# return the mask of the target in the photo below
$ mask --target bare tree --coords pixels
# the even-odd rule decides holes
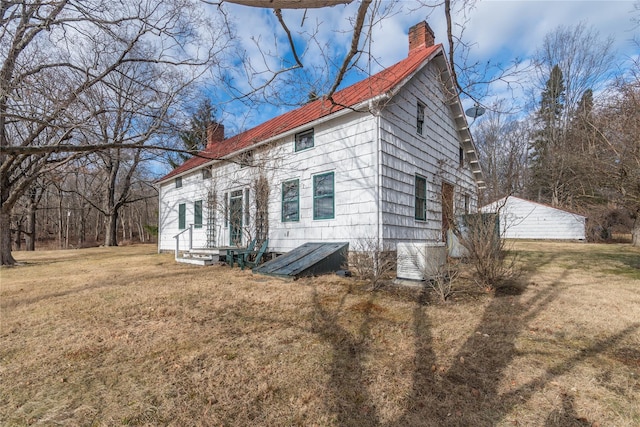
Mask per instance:
[[[537,51],[534,60],[537,80],[533,85],[539,92],[538,108],[536,112],[536,121],[532,136],[528,189],[529,197],[560,207],[576,208],[576,193],[581,182],[576,178],[580,175],[576,169],[581,164],[576,147],[583,143],[584,132],[575,133],[579,109],[587,105],[586,99],[596,90],[605,86],[611,74],[613,59],[612,38],[604,38],[592,27],[588,27],[584,22],[573,26],[561,26],[546,35],[542,45]]]
[[[502,112],[511,109],[506,106],[506,100],[501,100],[489,108],[487,115],[483,117],[475,127],[474,135],[487,186],[482,193],[481,205],[495,201],[507,195],[522,195],[527,175],[527,153],[530,130],[528,122],[524,119],[518,119]]]
[[[110,77],[126,74],[125,67],[145,63],[172,73],[185,72],[195,79],[205,70],[228,39],[225,26],[204,25],[195,0],[180,0],[120,2],[113,0],[62,0],[34,2],[4,2],[1,11],[0,47],[2,60],[0,68],[0,242],[1,264],[12,264],[10,225],[11,212],[20,198],[39,176],[79,157],[79,151],[94,151],[109,147],[118,148],[111,143],[105,147],[82,136],[90,122],[104,112],[88,102],[89,98],[84,95],[90,91],[108,91],[113,81]],[[143,86],[156,80],[137,81]],[[141,76],[131,76],[133,81]]]
[[[590,159],[594,172],[598,178],[598,194],[605,202],[609,202],[628,211],[634,221],[632,229],[632,244],[640,247],[640,145],[637,138],[640,133],[640,61],[636,58],[624,77],[618,79],[614,86],[615,93],[608,99],[597,120],[596,129],[600,130],[600,136],[604,149],[598,151],[597,156],[591,155]]]
[[[554,68],[558,67],[562,72],[564,84],[564,101],[565,107],[562,116],[563,125],[567,125],[583,94],[588,90],[595,91],[606,86],[608,77],[612,77],[612,69],[611,65],[614,61],[613,37],[602,37],[596,29],[582,22],[572,26],[560,26],[545,36],[542,46],[537,51],[534,59],[538,88],[543,90]]]

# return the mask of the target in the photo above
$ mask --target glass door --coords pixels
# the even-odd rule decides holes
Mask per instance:
[[[242,190],[232,191],[230,196],[229,215],[230,239],[230,245],[239,246],[242,244],[242,229],[243,225],[242,216],[242,205],[243,194]]]

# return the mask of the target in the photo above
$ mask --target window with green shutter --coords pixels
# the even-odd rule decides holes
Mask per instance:
[[[313,176],[313,220],[324,219],[331,219],[335,217],[335,199],[334,176],[333,172]]]
[[[282,185],[282,222],[288,222],[299,221],[299,179],[284,182]]]
[[[425,221],[426,219],[426,178],[416,175],[415,178],[415,219]]]
[[[295,150],[296,152],[310,148],[314,147],[314,129],[308,130],[295,135]]]

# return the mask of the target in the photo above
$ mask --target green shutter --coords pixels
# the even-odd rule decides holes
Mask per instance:
[[[183,204],[179,204],[179,225],[178,223],[179,229],[185,229],[186,227],[186,204],[182,203]]]
[[[202,228],[202,222],[203,218],[202,213],[202,208],[203,204],[201,199],[198,201],[194,202],[194,227],[197,228]]]

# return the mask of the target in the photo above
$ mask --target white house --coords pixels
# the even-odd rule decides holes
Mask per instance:
[[[513,196],[509,196],[481,208],[481,212],[499,212],[501,236],[505,238],[518,239],[548,239],[571,240],[585,240],[586,217],[581,215]]]
[[[348,242],[353,245],[366,239],[394,249],[398,242],[439,241],[454,215],[475,210],[477,202],[476,190],[483,178],[476,152],[442,46],[434,44],[433,32],[425,21],[409,29],[409,53],[405,59],[373,76],[335,93],[332,101],[319,99],[225,140],[222,127],[211,130],[205,150],[159,180],[159,250],[174,250],[176,234],[181,248],[186,248],[191,233],[194,247],[220,247],[245,244],[254,238],[269,238],[269,251],[286,252],[307,242]]]

